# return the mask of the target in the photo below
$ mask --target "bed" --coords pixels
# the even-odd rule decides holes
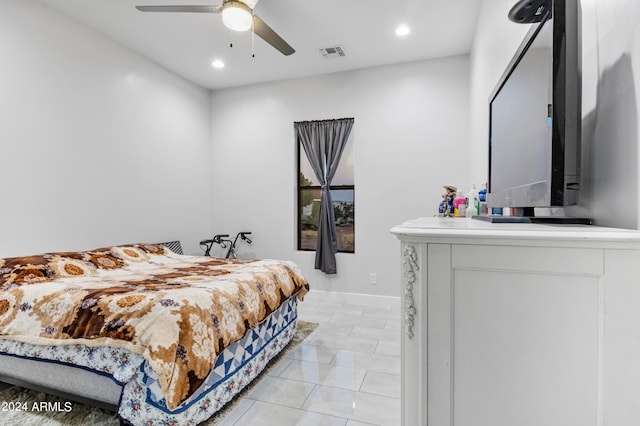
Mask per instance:
[[[292,338],[297,321],[297,303],[310,288],[294,263],[274,260],[235,260],[177,254],[160,244],[130,244],[81,252],[50,253],[36,256],[0,259],[0,381],[25,386],[115,410],[122,421],[132,425],[163,424],[195,425],[212,416],[255,378]]]

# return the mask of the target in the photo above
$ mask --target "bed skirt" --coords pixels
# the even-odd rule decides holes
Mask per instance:
[[[261,373],[271,359],[278,355],[294,336],[297,320],[297,296],[293,295],[263,321],[247,332],[243,338],[224,349],[217,359],[214,369],[195,393],[175,410],[168,410],[161,392],[157,377],[142,356],[123,349],[104,347],[91,348],[84,345],[41,346],[0,339],[0,380],[27,387],[31,384],[38,390],[49,388],[51,393],[79,395],[84,403],[88,398],[99,402],[98,406],[115,405],[118,417],[126,423],[134,425],[163,424],[196,425],[211,417]],[[52,367],[60,366],[67,370],[63,382],[49,383],[40,371],[28,377],[24,373],[35,369],[21,365],[33,364],[34,359],[39,364]],[[86,386],[87,374],[98,380],[107,381],[108,392],[93,396],[85,387],[93,389],[95,394],[96,385],[90,380],[90,386]],[[15,376],[15,371],[21,371],[20,376]],[[85,370],[79,375],[78,368]],[[54,366],[48,363],[60,364]]]

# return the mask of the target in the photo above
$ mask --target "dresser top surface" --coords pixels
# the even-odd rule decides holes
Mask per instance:
[[[538,240],[603,241],[640,243],[640,231],[587,225],[531,224],[533,223],[492,223],[485,221],[468,218],[455,218],[423,217],[410,220],[392,228],[391,232],[400,238],[407,237],[466,239],[513,239]]]

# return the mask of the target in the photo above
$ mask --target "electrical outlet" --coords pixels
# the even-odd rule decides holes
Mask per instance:
[[[375,273],[371,273],[370,276],[370,284],[374,285],[377,284],[377,275]]]

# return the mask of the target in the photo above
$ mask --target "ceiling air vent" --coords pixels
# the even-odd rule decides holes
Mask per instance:
[[[334,46],[325,48],[320,48],[319,51],[325,58],[330,59],[334,58],[345,57],[346,56],[342,45],[338,45]]]

